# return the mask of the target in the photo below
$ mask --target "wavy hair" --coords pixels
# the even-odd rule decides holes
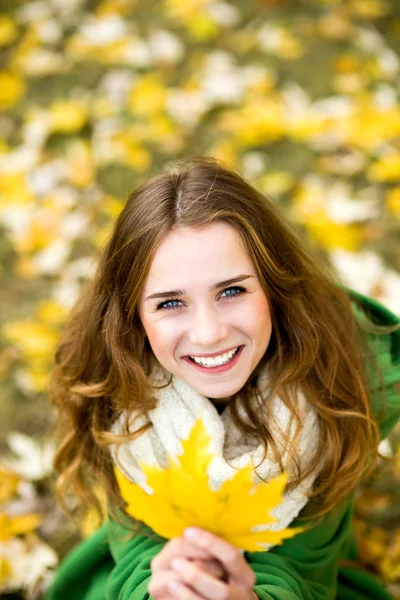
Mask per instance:
[[[366,366],[367,343],[360,325],[355,318],[348,294],[337,282],[328,267],[319,263],[304,243],[280,215],[276,205],[263,196],[236,172],[211,158],[200,157],[176,163],[136,188],[129,197],[101,254],[96,274],[86,286],[66,325],[57,350],[49,391],[58,412],[63,434],[54,463],[59,472],[58,491],[61,502],[66,492],[73,491],[85,507],[94,506],[101,511],[95,488],[99,484],[106,491],[110,507],[124,508],[113,473],[109,445],[123,443],[141,433],[129,434],[128,425],[119,437],[111,433],[112,423],[123,413],[146,414],[156,403],[148,378],[151,351],[138,315],[138,301],[156,249],[169,232],[179,227],[204,228],[222,220],[239,233],[252,260],[269,303],[272,320],[272,337],[259,367],[268,362],[272,391],[286,403],[296,421],[295,441],[301,429],[301,420],[296,407],[296,390],[300,387],[317,412],[320,428],[319,447],[314,459],[302,472],[298,466],[291,486],[296,486],[318,467],[322,455],[324,462],[302,517],[320,517],[341,503],[354,489],[360,479],[371,471],[378,455],[379,431],[371,409]],[[252,436],[274,452],[282,468],[281,456],[268,427],[268,409],[250,400],[257,396],[256,371],[240,392],[231,399],[233,419],[244,434]],[[241,419],[237,409],[239,401],[248,415],[248,424]],[[298,465],[294,442],[290,448],[293,464]]]

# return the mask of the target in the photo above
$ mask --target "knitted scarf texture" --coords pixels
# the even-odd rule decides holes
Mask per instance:
[[[134,412],[129,421],[134,424],[129,431],[135,431],[149,421],[152,426],[137,438],[116,448],[112,445],[111,452],[115,463],[128,479],[139,485],[149,494],[153,493],[146,480],[138,461],[164,468],[168,467],[167,456],[176,457],[183,453],[182,441],[186,440],[196,421],[201,418],[211,441],[211,450],[214,455],[208,470],[210,489],[218,490],[224,481],[232,478],[238,469],[244,468],[250,461],[254,468],[253,475],[254,485],[270,480],[280,473],[279,466],[274,458],[273,450],[269,447],[265,457],[263,445],[242,433],[233,421],[228,403],[220,415],[213,403],[184,381],[168,373],[158,364],[153,366],[150,379],[154,387],[154,395],[158,401],[156,407],[144,416]],[[257,380],[257,387],[260,392],[263,403],[271,403],[271,409],[268,426],[281,454],[284,470],[289,474],[289,483],[294,477],[294,466],[290,458],[284,436],[288,435],[289,441],[293,440],[296,424],[284,402],[277,396],[270,398],[268,371],[265,366]],[[315,455],[319,440],[319,429],[317,415],[314,409],[299,390],[297,397],[302,426],[295,446],[301,470],[307,467]],[[307,494],[311,489],[318,472],[314,472],[294,488],[284,494],[281,504],[270,512],[278,521],[260,529],[278,531],[287,527],[298,515],[308,500]],[[124,414],[113,424],[113,434],[123,433]],[[238,412],[245,422],[249,420],[243,407],[239,402]]]

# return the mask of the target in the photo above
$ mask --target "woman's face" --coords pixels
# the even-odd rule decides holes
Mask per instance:
[[[181,228],[170,233],[157,249],[139,301],[139,314],[150,344],[156,358],[169,372],[188,383],[202,395],[215,399],[228,398],[240,390],[246,382],[266,351],[271,335],[271,320],[269,306],[252,262],[238,233],[229,225],[219,222],[206,229]]]

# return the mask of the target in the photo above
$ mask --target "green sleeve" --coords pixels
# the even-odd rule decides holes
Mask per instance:
[[[379,425],[382,440],[387,437],[400,419],[400,364],[397,365],[392,361],[390,349],[390,335],[385,336],[369,336],[370,345],[378,361],[380,372],[374,370],[371,386],[371,402],[373,411]]]
[[[353,503],[349,501],[327,516],[317,525],[267,552],[245,553],[245,557],[256,576],[255,592],[261,600],[333,600],[336,596],[338,565],[342,550],[348,541],[353,510]],[[150,561],[162,548],[167,540],[159,537],[157,541],[142,535],[137,535],[127,542],[120,536],[127,533],[113,522],[110,529],[113,533],[109,542],[112,555],[116,564],[109,577],[106,590],[106,600],[146,600],[150,598],[147,591],[151,574]],[[298,522],[296,526],[305,524]]]
[[[254,552],[245,554],[247,560],[256,575],[256,584],[254,588],[257,596],[262,600],[334,600],[337,596],[337,589],[339,561],[346,546],[350,543],[351,523],[353,512],[353,502],[350,500],[330,513],[317,524],[300,534],[267,552]],[[300,521],[292,525],[305,526]]]
[[[365,322],[385,326],[394,326],[395,330],[390,333],[376,334],[367,332],[367,341],[372,355],[366,358],[367,364],[367,372],[370,388],[372,410],[379,426],[382,439],[388,436],[400,418],[400,319],[379,303],[373,299],[351,292],[355,314],[361,323]]]
[[[130,532],[111,519],[109,523],[109,546],[115,565],[108,578],[105,596],[105,600],[146,600],[150,598],[147,590],[151,575],[150,565],[152,558],[160,552],[167,540],[156,535],[147,527],[143,525],[140,533],[128,539]]]
[[[400,418],[400,353],[395,352],[397,339],[400,338],[399,330],[391,334],[377,335],[369,334],[368,341],[373,355],[377,363],[370,368],[370,382],[372,408],[379,425],[382,439],[388,436]]]
[[[132,537],[129,528],[124,528],[111,518],[92,535],[76,546],[63,561],[58,570],[55,578],[45,595],[44,600],[69,600],[73,599],[88,600],[149,600],[148,588],[151,574],[150,564],[153,557],[160,552],[166,540],[157,536],[147,527],[143,525],[143,533],[148,533],[152,536],[138,534]]]

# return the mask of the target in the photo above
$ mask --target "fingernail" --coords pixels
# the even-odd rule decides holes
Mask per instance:
[[[169,587],[172,592],[179,592],[182,588],[183,586],[179,583],[175,581],[174,581],[170,583],[169,582]]]
[[[185,568],[185,561],[181,560],[183,559],[176,558],[172,560],[171,565],[173,569],[179,572],[182,572]]]
[[[193,540],[198,539],[199,537],[200,532],[196,529],[192,527],[190,527],[185,529],[184,534],[185,538]]]

